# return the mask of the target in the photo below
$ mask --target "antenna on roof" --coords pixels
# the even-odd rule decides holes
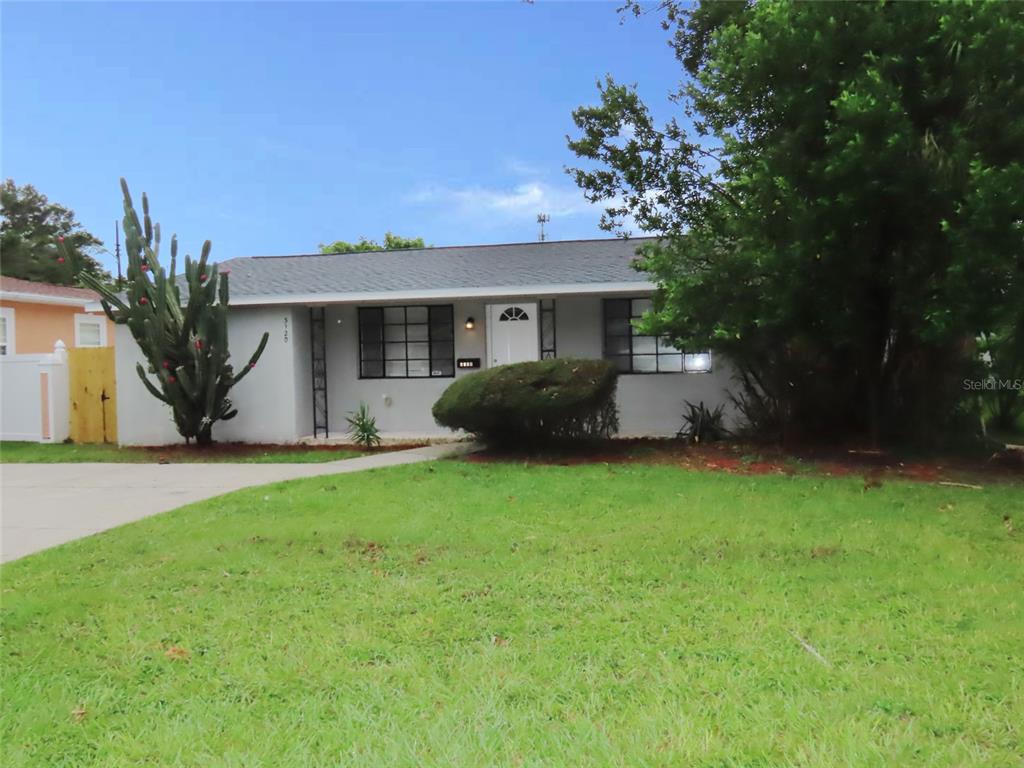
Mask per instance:
[[[117,284],[119,289],[123,287],[123,280],[120,253],[119,228],[117,220],[115,220],[115,255],[117,267]]]
[[[550,215],[542,213],[537,215],[537,221],[540,227],[539,236],[539,241],[543,243],[546,239],[545,231],[544,227],[546,223],[550,222]]]

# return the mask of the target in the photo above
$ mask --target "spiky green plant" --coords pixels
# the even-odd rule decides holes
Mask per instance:
[[[382,441],[375,417],[371,416],[367,403],[361,402],[357,410],[345,418],[349,425],[347,432],[353,442],[365,449],[370,449],[380,445]]]
[[[147,195],[142,196],[143,221],[136,213],[126,180],[122,178],[128,285],[121,296],[86,272],[80,275],[82,282],[99,293],[104,311],[114,323],[127,325],[148,363],[148,370],[138,363],[137,374],[152,395],[172,408],[175,425],[187,443],[194,439],[200,446],[211,443],[214,422],[231,419],[238,413],[227,394],[255,367],[270,337],[265,332],[256,350],[242,370],[236,374],[229,362],[228,327],[229,284],[227,271],[220,273],[216,264],[208,261],[212,243],[205,241],[198,262],[186,254],[184,276],[189,291],[184,307],[176,280],[177,240],[172,236],[170,247],[170,268],[168,273],[159,262],[160,226],[151,221]]]
[[[683,425],[677,433],[676,437],[694,445],[704,442],[714,442],[724,439],[730,435],[729,430],[724,427],[724,404],[720,404],[712,410],[706,407],[702,400],[697,406],[689,401],[684,401],[687,410],[682,415]]]

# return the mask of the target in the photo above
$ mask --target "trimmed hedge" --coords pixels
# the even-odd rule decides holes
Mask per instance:
[[[500,366],[464,376],[450,385],[431,410],[438,424],[453,429],[463,429],[490,444],[507,445],[559,442],[611,436],[618,430],[618,416],[615,398],[618,372],[614,365],[604,360],[553,359]]]

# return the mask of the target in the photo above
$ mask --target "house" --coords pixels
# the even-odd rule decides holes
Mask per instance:
[[[265,330],[271,337],[257,368],[231,392],[240,415],[215,427],[215,438],[223,441],[280,442],[344,434],[346,414],[366,402],[385,436],[420,437],[450,434],[434,422],[430,408],[453,379],[495,365],[552,357],[609,358],[621,370],[618,391],[622,435],[675,435],[686,399],[713,407],[726,401],[732,376],[726,363],[700,350],[679,351],[663,339],[639,335],[630,323],[648,308],[654,285],[631,265],[641,240],[599,239],[336,254],[232,258],[219,266],[230,273],[231,301],[229,329],[233,359],[243,365]],[[179,440],[166,408],[145,390],[134,369],[142,358],[126,327],[117,325],[116,342],[119,440],[127,444],[162,444]]]
[[[99,412],[99,439],[111,439],[116,433],[116,424],[112,418],[107,418],[105,409],[115,407],[109,402],[114,385],[109,364],[107,369],[109,384],[97,388],[91,385],[98,380],[84,374],[79,377],[79,389],[71,391],[70,360],[67,350],[77,348],[106,348],[114,343],[114,326],[98,308],[96,292],[86,289],[36,282],[5,276],[0,278],[0,439],[58,442],[70,436],[79,441],[89,440],[92,434],[87,428],[94,412]],[[85,355],[113,360],[112,350],[98,350]],[[86,366],[90,372],[101,370]]]
[[[52,353],[57,340],[63,341],[66,347],[102,347],[112,345],[114,341],[113,325],[102,313],[95,310],[97,294],[87,289],[36,282],[4,276],[0,280],[0,356]]]

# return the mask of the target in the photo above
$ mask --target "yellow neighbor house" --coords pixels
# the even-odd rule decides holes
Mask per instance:
[[[114,342],[113,324],[100,312],[88,312],[85,307],[98,301],[97,293],[87,289],[35,282],[5,276],[0,278],[0,356],[20,354],[44,354],[53,352],[56,342],[61,339],[67,348],[112,346]]]

